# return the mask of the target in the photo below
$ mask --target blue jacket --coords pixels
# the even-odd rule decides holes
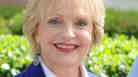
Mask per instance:
[[[31,64],[30,65],[26,70],[15,76],[16,77],[45,77],[44,74],[44,73],[40,64],[37,66],[36,67],[33,63]],[[98,77],[93,74],[89,72],[88,73],[89,77]]]

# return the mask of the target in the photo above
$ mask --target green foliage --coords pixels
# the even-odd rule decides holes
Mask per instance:
[[[23,11],[24,13],[23,8],[19,8],[4,6],[0,5],[0,34],[15,34],[22,35],[22,27],[24,14]]]
[[[101,44],[100,43],[97,47],[92,49],[92,53],[89,55],[91,55],[89,63],[89,70],[99,74],[103,77],[126,77],[128,72],[130,69],[133,62],[133,61],[138,53],[138,40],[134,37],[133,36],[130,38],[125,35],[121,34],[121,35],[114,34],[112,38],[110,38],[106,33],[104,37],[104,38]]]
[[[0,34],[6,34],[11,33],[11,30],[6,26],[8,23],[9,22],[2,17],[0,17]]]
[[[22,26],[24,21],[23,22],[24,18],[24,13],[23,12],[19,14],[16,14],[13,18],[9,20],[9,22],[8,26],[14,35],[15,34],[22,35],[23,34],[22,30]]]
[[[7,34],[12,33],[10,29],[8,27],[4,26],[0,26],[0,34]]]
[[[29,54],[30,48],[28,41],[22,36],[18,37],[20,36],[12,35],[0,35],[0,77],[14,77],[12,76],[20,72],[21,71],[23,71],[31,61],[32,59]]]
[[[106,12],[105,27],[105,31],[107,32],[111,32],[109,33],[113,32],[120,33],[125,33],[129,35],[133,34],[136,35],[137,35],[138,29],[138,24],[137,19],[138,21],[138,11],[131,10],[127,11],[122,11],[115,9],[107,9]]]
[[[89,67],[88,70],[93,72],[104,77],[126,77],[127,73],[130,69],[133,62],[133,61],[138,53],[138,40],[134,37],[133,36],[130,38],[125,35],[121,34],[121,35],[114,34],[112,39],[106,33],[103,40],[96,48],[92,48],[92,51],[90,55],[90,58],[88,66]],[[0,35],[0,76],[3,77],[11,77],[16,74],[22,71],[31,63],[32,59],[30,56],[30,50],[31,52],[30,46],[26,38],[23,37],[25,36],[7,35]]]
[[[9,19],[16,15],[16,14],[21,13],[21,10],[22,12],[23,8],[18,8],[12,7],[1,5],[0,6],[0,17],[3,17],[5,19]]]

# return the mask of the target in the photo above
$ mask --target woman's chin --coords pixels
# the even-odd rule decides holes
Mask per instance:
[[[61,59],[57,58],[59,59],[54,60],[54,63],[60,65],[67,65],[65,66],[74,65],[80,63],[78,60],[79,59],[69,58],[71,59],[67,58],[63,58]]]

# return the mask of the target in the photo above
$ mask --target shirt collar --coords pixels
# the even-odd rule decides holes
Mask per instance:
[[[44,63],[41,57],[39,55],[39,60],[41,65],[44,72],[45,77],[56,77],[56,75],[54,75],[54,74]]]
[[[45,77],[56,77],[56,76],[44,63],[41,57],[39,55],[39,60],[45,75]],[[80,68],[82,76],[83,77],[88,77],[88,73],[84,65],[82,64],[81,63],[81,68]]]

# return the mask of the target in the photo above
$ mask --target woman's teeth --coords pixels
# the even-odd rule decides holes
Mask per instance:
[[[57,44],[56,45],[57,47],[70,49],[75,48],[75,46],[68,46]]]
[[[71,44],[59,43],[58,44],[54,44],[54,45],[58,51],[67,53],[75,51],[79,46],[75,44],[73,44],[69,43]]]

